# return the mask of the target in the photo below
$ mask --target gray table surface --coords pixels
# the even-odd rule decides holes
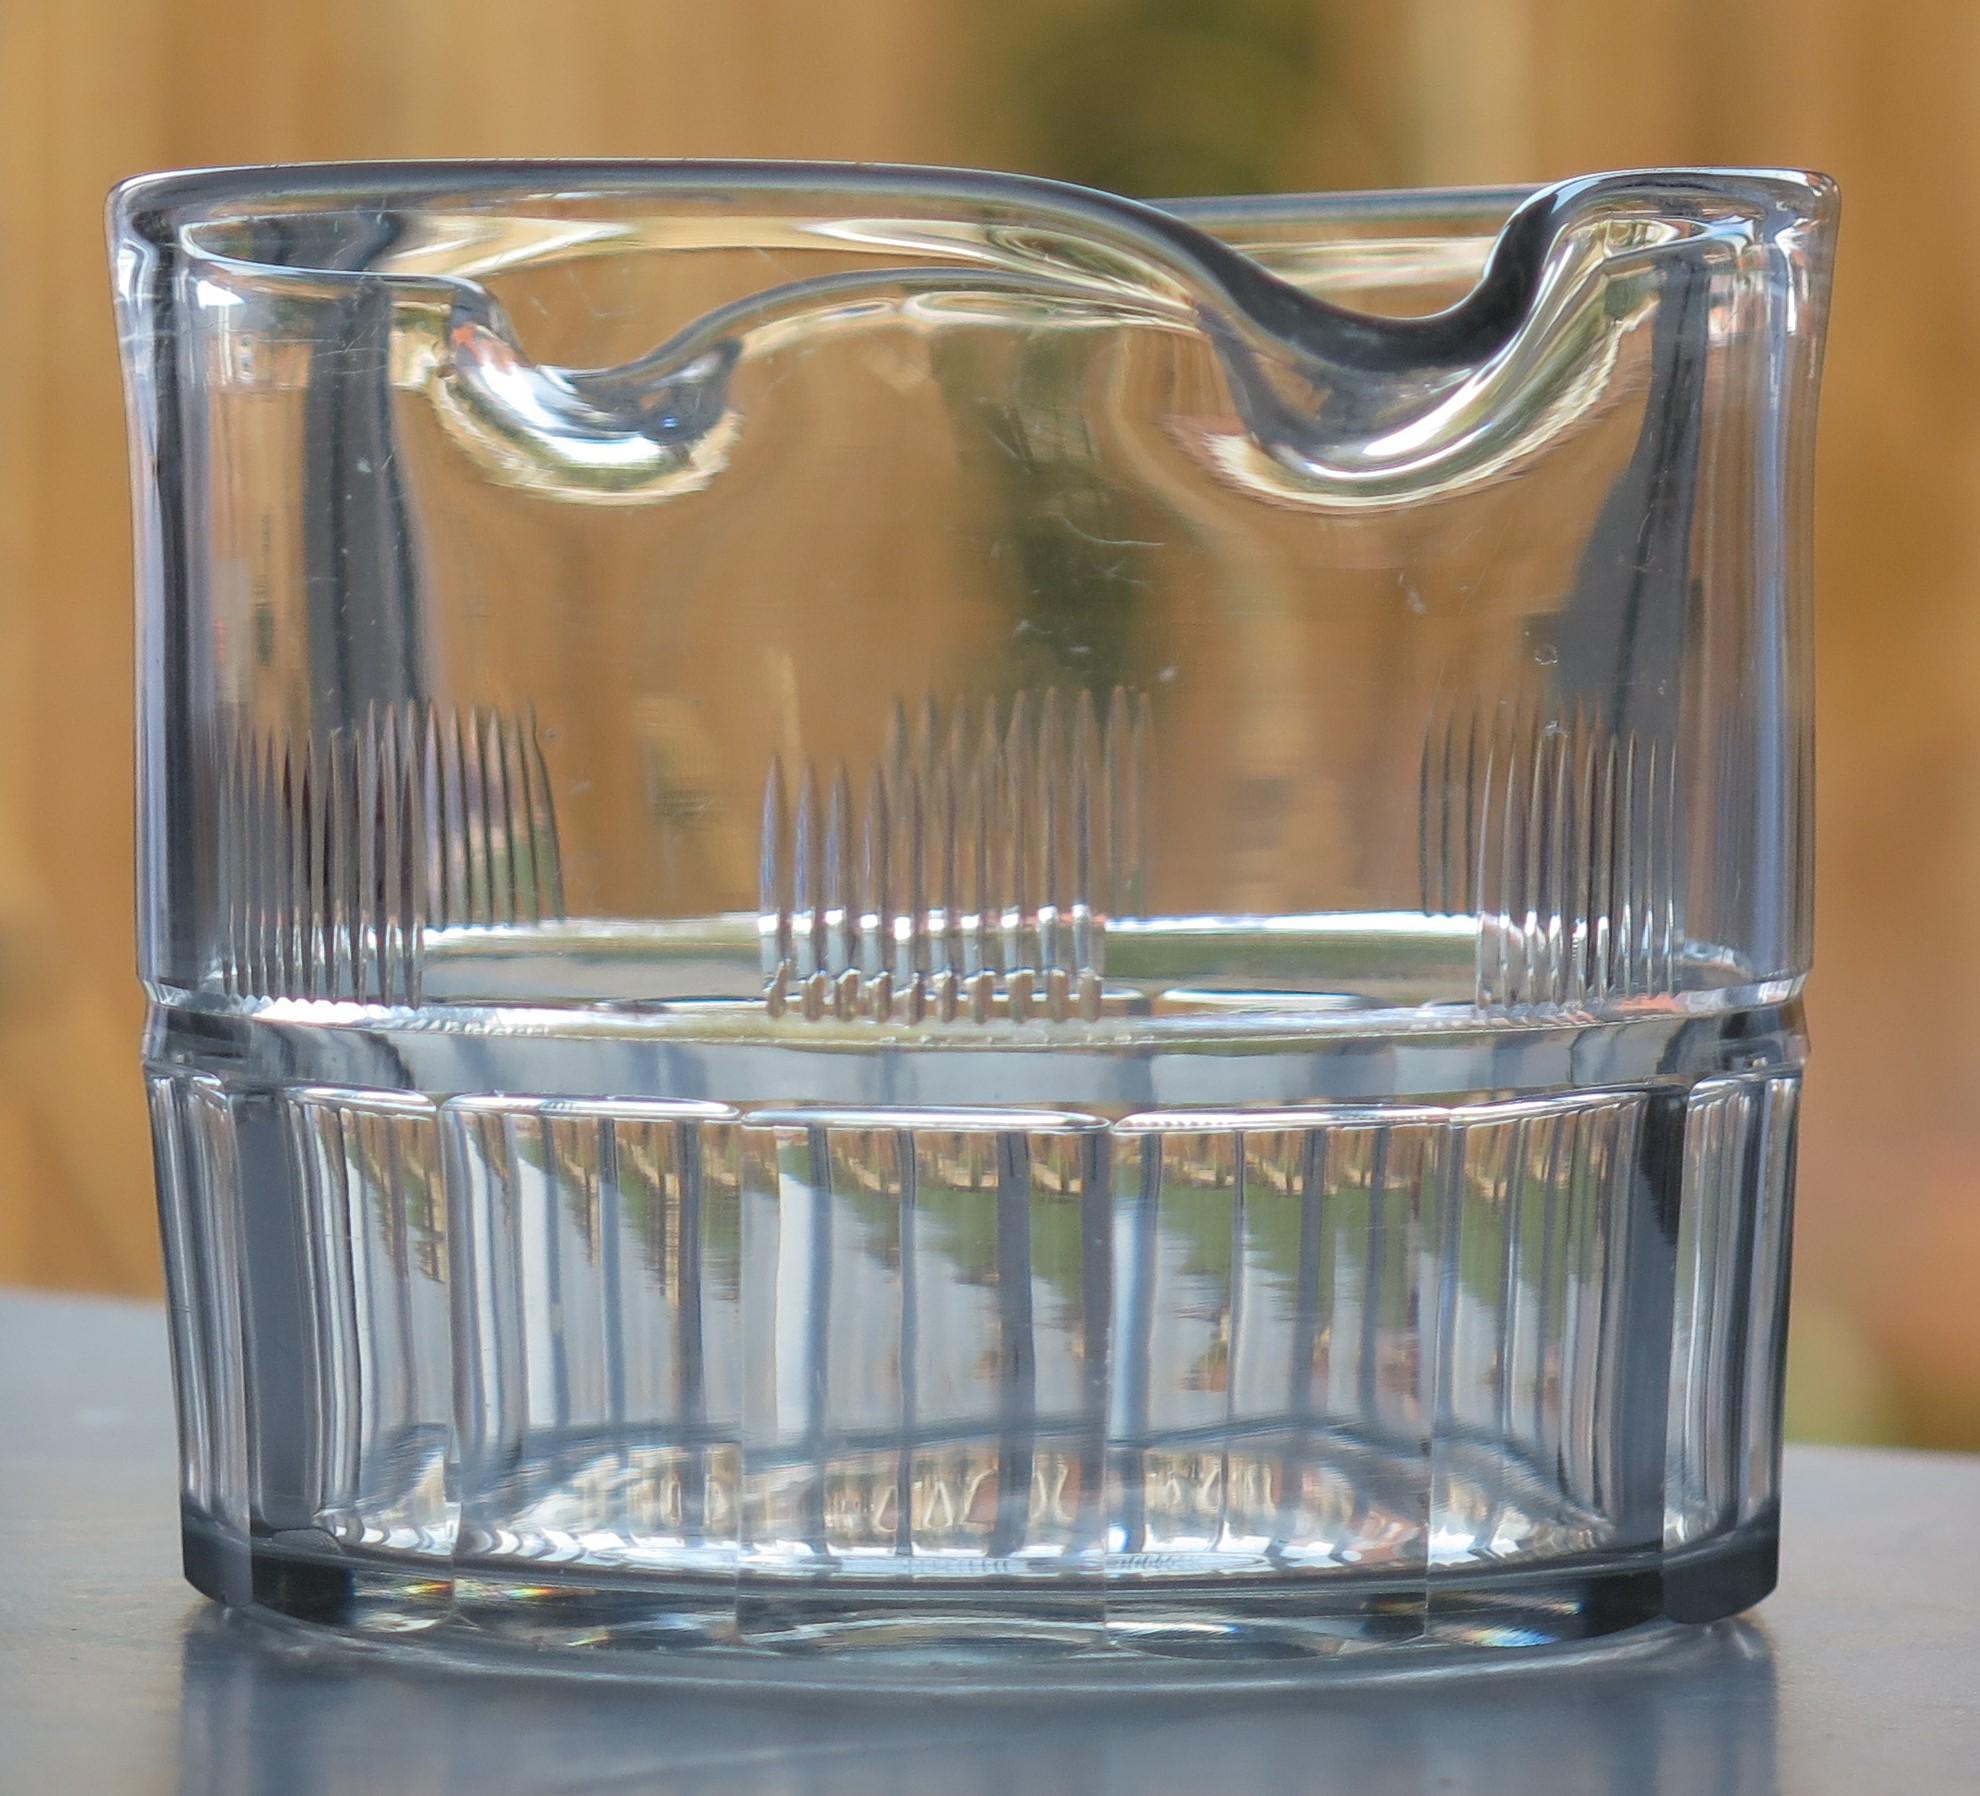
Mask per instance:
[[[449,1667],[295,1639],[219,1613],[179,1582],[167,1359],[161,1311],[150,1306],[0,1293],[0,1792],[240,1792],[606,1790],[835,1793],[1073,1791],[1082,1796],[1246,1791],[1477,1792],[1980,1792],[1980,1459],[1803,1447],[1788,1454],[1783,1585],[1750,1619],[1537,1663],[1512,1654],[1503,1669],[1322,1684],[1291,1693],[1005,1700],[694,1689]]]

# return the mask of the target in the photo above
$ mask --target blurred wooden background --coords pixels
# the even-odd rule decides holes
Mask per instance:
[[[1002,165],[1158,192],[1495,182],[1661,162],[1812,164],[1842,179],[1846,217],[1823,422],[1820,531],[1821,889],[1797,1276],[1792,1424],[1806,1434],[1980,1445],[1980,993],[1980,602],[1980,345],[1964,318],[1980,276],[1980,241],[1947,201],[1980,172],[1980,10],[1948,0],[1649,0],[1622,11],[1561,0],[1229,0],[1221,8],[1158,0],[879,0],[686,7],[666,0],[354,0],[336,9],[228,6],[221,0],[11,0],[0,22],[0,759],[0,1280],[148,1292],[159,1284],[136,1053],[139,1009],[130,942],[130,652],[126,472],[100,224],[104,190],[132,171],[221,162],[418,155],[699,154],[868,158]]]

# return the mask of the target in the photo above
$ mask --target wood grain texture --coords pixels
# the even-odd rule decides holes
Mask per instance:
[[[1819,525],[1821,766],[1819,931],[1797,1277],[1800,1414],[1823,1431],[1979,1444],[1980,1099],[1980,936],[1969,920],[1980,879],[1980,340],[1964,325],[1980,244],[1948,202],[1980,171],[1979,10],[1941,0],[1900,8],[1865,0],[1650,0],[1623,15],[1565,0],[1401,0],[1380,9],[1316,1],[1312,105],[1274,138],[1281,187],[1546,178],[1606,166],[1701,162],[1815,165],[1842,179],[1846,215],[1823,426]],[[0,598],[0,1281],[155,1290],[148,1155],[133,1051],[140,1011],[131,967],[129,582],[125,458],[99,223],[104,190],[140,169],[216,162],[452,154],[760,154],[1054,166],[1056,136],[1007,85],[1032,33],[1048,55],[1059,8],[917,0],[689,7],[646,0],[354,0],[338,9],[228,6],[214,0],[18,0],[0,12],[0,524],[10,555]],[[1139,39],[1149,7],[1084,0],[1077,11]]]

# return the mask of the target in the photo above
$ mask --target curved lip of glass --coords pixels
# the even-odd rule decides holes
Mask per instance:
[[[136,230],[138,219],[158,218],[168,229],[228,216],[244,218],[449,199],[485,206],[611,195],[776,193],[850,197],[892,193],[973,204],[1087,206],[1120,211],[1222,218],[1378,217],[1398,220],[1463,211],[1494,224],[1530,197],[1613,176],[1595,175],[1556,182],[1139,199],[1051,177],[954,165],[755,159],[603,159],[573,158],[384,160],[222,165],[140,173],[116,182],[107,198],[112,229]],[[1630,179],[1674,174],[1708,179],[1762,177],[1829,186],[1827,179],[1801,170],[1695,169],[1627,172]]]
[[[1108,245],[1136,246],[1186,291],[1207,286],[1232,309],[1293,349],[1370,372],[1471,364],[1493,352],[1528,313],[1551,249],[1591,215],[1622,202],[1661,218],[1676,236],[1714,211],[1734,211],[1773,225],[1826,225],[1834,212],[1835,183],[1824,175],[1793,169],[1673,168],[1590,174],[1539,186],[1210,197],[1154,203],[1033,175],[934,166],[730,160],[347,162],[251,166],[145,174],[120,182],[108,199],[113,242],[186,234],[202,225],[341,210],[375,210],[454,197],[476,208],[612,195],[720,201],[746,194],[797,203],[822,218],[834,203],[904,200],[924,220],[984,218],[1001,226],[1054,226]],[[1474,290],[1441,312],[1399,319],[1351,312],[1284,282],[1211,233],[1211,226],[1266,220],[1407,219],[1457,209],[1475,214],[1481,229],[1503,220]],[[336,278],[352,271],[245,259],[246,266]]]
[[[628,392],[666,388],[672,410],[717,416],[730,358],[756,323],[847,300],[846,280],[913,295],[1020,291],[1129,320],[1198,332],[1213,344],[1252,444],[1310,504],[1382,504],[1494,464],[1510,451],[1489,445],[1564,407],[1650,302],[1608,316],[1607,287],[1675,248],[1714,247],[1732,257],[1792,237],[1824,246],[1836,207],[1832,181],[1797,171],[1671,169],[1584,176],[1528,190],[1209,199],[1168,208],[1029,175],[885,165],[722,161],[333,163],[138,176],[113,190],[109,221],[121,295],[133,302],[152,252],[169,243],[224,284],[389,282],[426,319],[418,365],[448,374],[489,433],[590,441],[609,485],[665,477],[682,445],[649,445]],[[785,283],[706,319],[617,370],[557,369],[532,363],[487,287],[461,274],[267,261],[261,244],[225,240],[226,229],[293,215],[381,211],[448,200],[492,214],[592,196],[725,209],[747,196],[772,213],[782,243],[792,229],[876,257],[872,273]],[[1213,232],[1247,222],[1408,221],[1455,207],[1496,233],[1473,288],[1443,311],[1399,318],[1352,311],[1289,282]],[[736,207],[738,248],[750,247],[748,214]]]

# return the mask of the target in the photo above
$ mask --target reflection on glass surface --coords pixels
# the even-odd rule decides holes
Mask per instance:
[[[646,1786],[718,1791],[771,1787],[820,1796],[931,1787],[996,1794],[1047,1780],[1055,1787],[1187,1792],[1216,1787],[1312,1788],[1317,1765],[1330,1788],[1441,1781],[1463,1793],[1530,1787],[1537,1775],[1559,1787],[1676,1796],[1700,1790],[1774,1790],[1778,1785],[1776,1668],[1765,1633],[1743,1622],[1662,1634],[1622,1650],[1548,1649],[1545,1676],[1495,1675],[1473,1654],[1443,1677],[1365,1675],[1219,1691],[1212,1703],[1179,1701],[1176,1681],[1091,1702],[1039,1691],[1021,1708],[947,1688],[939,1705],[904,1693],[863,1700],[856,1690],[770,1683],[725,1691],[651,1678],[537,1678],[494,1660],[436,1664],[432,1653],[307,1653],[236,1617],[209,1613],[187,1629],[181,1662],[180,1787],[189,1795],[231,1796],[277,1787],[307,1796],[374,1786],[380,1764],[405,1796],[471,1787]]]

